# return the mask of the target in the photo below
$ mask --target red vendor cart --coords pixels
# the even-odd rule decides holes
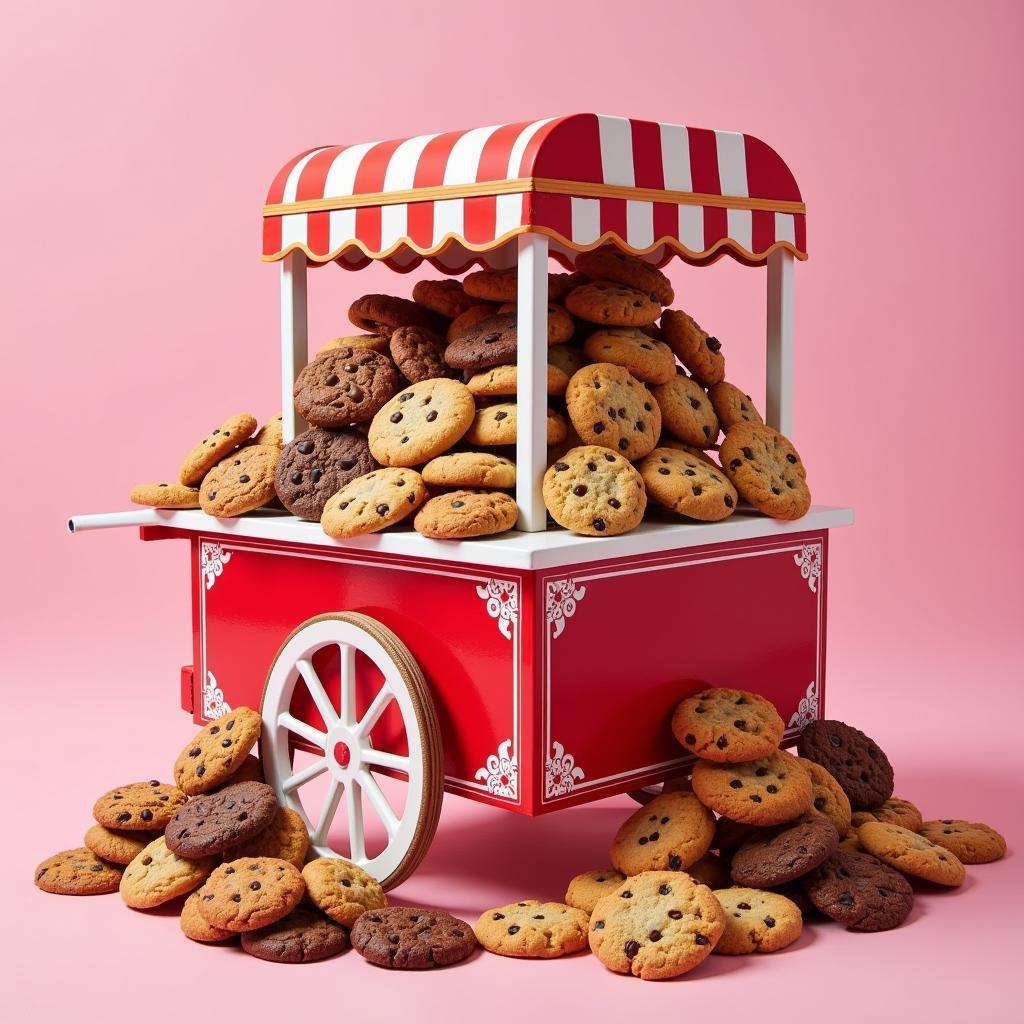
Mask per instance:
[[[307,361],[307,268],[329,264],[355,271],[376,259],[403,273],[426,261],[447,275],[475,266],[518,269],[518,529],[490,539],[438,542],[404,528],[337,542],[313,524],[270,509],[222,521],[198,511],[140,510],[71,518],[72,531],[120,525],[140,526],[142,538],[187,540],[192,568],[193,663],[182,672],[182,705],[199,724],[241,704],[261,708],[263,773],[281,800],[306,816],[316,854],[348,856],[393,888],[417,866],[433,836],[444,791],[531,816],[650,786],[685,773],[689,759],[668,728],[675,703],[703,682],[758,690],[778,705],[790,740],[823,711],[829,529],[853,522],[850,509],[815,506],[797,522],[777,522],[745,507],[717,524],[647,522],[622,537],[581,537],[548,525],[539,485],[546,465],[546,307],[549,258],[570,269],[575,253],[609,243],[660,266],[675,258],[700,266],[726,256],[764,270],[768,285],[766,422],[790,433],[794,259],[805,259],[805,209],[793,175],[772,148],[748,135],[591,114],[576,115],[377,143],[315,148],[288,161],[273,181],[263,212],[263,259],[278,264],[281,292],[281,392],[286,442],[303,428],[291,402],[294,377]]]

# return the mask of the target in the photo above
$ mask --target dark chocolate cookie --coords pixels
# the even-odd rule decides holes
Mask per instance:
[[[426,328],[420,327],[403,327],[398,329],[390,336],[390,351],[392,358],[401,372],[412,383],[439,377],[457,377],[458,373],[445,363],[444,354],[448,343],[442,336]]]
[[[326,501],[355,478],[380,468],[370,453],[366,437],[354,429],[335,430],[315,427],[300,435],[283,447],[276,469],[275,486],[277,495],[288,510],[303,520],[320,521]]]
[[[400,386],[399,373],[390,358],[366,348],[342,347],[323,351],[298,374],[293,390],[296,408],[313,425],[336,428],[371,420],[378,410],[393,396]]]
[[[888,758],[875,742],[859,730],[836,720],[812,721],[804,730],[797,743],[800,755],[825,767],[836,780],[847,795],[854,809],[868,809],[878,807],[892,796],[894,787],[893,770]]]
[[[833,824],[821,815],[806,815],[796,821],[776,829],[771,829],[746,841],[733,855],[730,868],[731,877],[737,885],[759,888],[780,886],[807,873],[827,859],[838,847],[839,835]]]
[[[516,362],[517,346],[516,313],[504,313],[487,317],[458,335],[448,346],[444,354],[444,360],[449,366],[457,369],[475,371],[489,367]]]
[[[469,957],[477,946],[475,934],[469,924],[446,913],[418,908],[393,906],[365,912],[356,922],[350,936],[353,947],[367,960],[384,967],[402,969],[423,969],[454,964]]]
[[[802,879],[804,892],[818,910],[844,925],[851,931],[872,932],[895,928],[905,920],[913,906],[913,893],[909,882],[898,872],[867,853],[839,850]]]
[[[352,303],[348,313],[350,321],[358,328],[369,333],[390,337],[397,328],[408,326],[419,326],[433,329],[439,325],[439,318],[429,310],[414,302],[403,298],[380,294],[369,294],[361,297]]]
[[[300,906],[280,920],[264,928],[242,934],[241,944],[246,953],[264,960],[277,963],[308,963],[327,959],[344,951],[348,945],[347,935],[343,928],[314,909]]]
[[[266,828],[273,820],[278,804],[272,788],[264,783],[243,782],[224,787],[216,792],[196,797],[174,815],[166,829],[165,839],[168,849],[185,858],[199,858],[222,852],[228,848],[242,842]]]

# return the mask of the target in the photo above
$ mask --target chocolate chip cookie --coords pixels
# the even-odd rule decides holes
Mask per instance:
[[[799,738],[798,747],[800,755],[824,766],[845,791],[854,809],[876,808],[893,795],[893,770],[888,758],[878,745],[861,731],[837,720],[818,720],[807,725]]]
[[[165,903],[193,890],[203,883],[215,866],[216,859],[212,857],[193,859],[177,855],[167,847],[164,836],[160,836],[145,847],[126,867],[119,886],[121,897],[128,906],[134,909],[148,909]]]
[[[920,832],[923,825],[923,817],[920,811],[912,802],[898,798],[892,797],[876,808],[858,810],[852,814],[851,822],[854,827],[858,827],[868,821],[879,821],[899,825],[913,832]]]
[[[646,384],[664,384],[672,380],[676,373],[676,362],[671,349],[663,342],[653,339],[638,328],[622,327],[610,327],[597,330],[586,339],[583,350],[592,361],[610,363],[621,366],[630,372],[632,376]]]
[[[707,853],[715,833],[715,816],[691,792],[668,792],[656,797],[631,815],[617,831],[610,849],[610,859],[615,868],[628,877],[646,871],[682,871]]]
[[[730,871],[733,882],[739,885],[757,888],[770,888],[783,885],[805,874],[825,861],[838,847],[840,835],[833,825],[821,815],[808,814],[795,821],[750,838],[736,850],[731,860]]]
[[[661,432],[662,420],[660,408],[651,393],[624,368],[607,363],[589,364],[572,376],[566,392],[566,404],[574,428],[585,442],[615,450],[631,461],[642,458],[654,450]]]
[[[112,893],[118,890],[122,875],[121,867],[105,862],[86,846],[57,853],[40,863],[35,869],[34,880],[37,887],[46,892],[62,895],[92,895]]]
[[[710,387],[723,381],[725,377],[725,361],[719,340],[709,334],[686,313],[680,310],[665,310],[660,320],[664,339],[679,360],[699,383],[705,387]]]
[[[852,821],[852,811],[849,799],[837,780],[821,765],[808,759],[802,757],[797,760],[811,778],[813,794],[811,810],[826,817],[836,829],[840,837],[844,837],[850,828]]]
[[[467,385],[474,397],[513,396],[518,393],[517,367],[514,363],[489,368],[474,375],[467,381]],[[569,374],[557,366],[549,363],[547,369],[547,395],[563,395],[568,385]]]
[[[476,937],[469,924],[447,913],[419,908],[393,906],[366,912],[356,921],[351,933],[352,946],[367,960],[382,967],[397,969],[427,969],[455,964],[469,957],[477,947]]]
[[[919,831],[923,837],[953,853],[964,864],[978,864],[987,863],[1001,859],[1006,854],[1007,844],[1002,835],[986,824],[956,819],[942,819],[923,822]]]
[[[321,526],[328,536],[339,539],[377,532],[400,521],[413,513],[428,496],[421,476],[415,470],[404,468],[385,468],[369,473],[351,482],[327,501],[321,520]]]
[[[229,455],[210,470],[203,479],[199,492],[200,507],[209,515],[222,518],[239,516],[265,505],[275,498],[274,480],[276,467],[280,451],[277,447],[265,445],[249,445]]]
[[[488,488],[511,488],[515,486],[516,476],[516,467],[514,462],[502,456],[488,452],[477,452],[467,451],[442,455],[432,460],[422,468],[422,477],[426,484],[445,487]]]
[[[517,323],[515,313],[490,315],[464,328],[450,340],[444,354],[444,360],[448,366],[461,370],[476,372],[486,368],[515,362],[517,353]]]
[[[588,871],[575,876],[569,883],[565,898],[565,903],[585,912],[589,915],[599,899],[615,890],[626,880],[626,876],[621,872],[612,868],[605,868]]]
[[[683,373],[679,371],[666,383],[652,387],[651,391],[661,412],[664,428],[686,444],[702,450],[715,445],[719,432],[719,423],[709,399],[701,385]]]
[[[401,373],[412,383],[435,378],[457,376],[457,372],[447,365],[443,358],[447,343],[443,337],[435,332],[423,327],[404,327],[396,330],[390,337],[390,355]]]
[[[175,762],[174,773],[176,783],[183,792],[191,796],[208,792],[229,778],[253,748],[260,736],[261,718],[258,712],[246,707],[240,707],[207,724],[185,747]]]
[[[800,937],[803,923],[800,909],[792,900],[778,893],[737,886],[713,891],[723,910],[725,921],[725,929],[714,951],[719,954],[734,955],[775,952],[790,945]]]
[[[731,881],[728,871],[722,858],[714,853],[709,852],[688,867],[685,871],[692,879],[713,889],[725,887],[729,885]]]
[[[266,927],[284,918],[298,905],[305,892],[303,876],[295,866],[283,860],[271,858],[242,858],[219,866],[212,872],[200,891],[199,908],[202,915],[213,927],[234,932],[248,932]]]
[[[749,396],[730,383],[723,381],[709,388],[707,393],[722,431],[727,431],[739,422],[748,422],[763,424],[763,419]]]
[[[164,829],[178,810],[186,804],[188,798],[186,794],[174,786],[164,784],[156,780],[131,784],[113,789],[99,798],[93,806],[93,816],[98,823],[109,829],[128,831],[147,830],[151,831]]]
[[[779,745],[785,726],[772,703],[756,693],[734,689],[713,687],[704,689],[682,701],[676,708],[672,720],[672,731],[677,740],[688,750],[707,760],[729,763],[748,761],[771,755]]]
[[[235,937],[237,933],[224,929],[217,928],[208,923],[199,910],[200,894],[197,889],[187,897],[182,908],[180,919],[180,927],[183,934],[192,941],[204,943],[222,942]]]
[[[370,453],[366,438],[358,430],[351,428],[335,430],[315,427],[298,436],[281,450],[275,473],[275,491],[282,502],[293,515],[308,521],[319,521],[328,499],[353,480],[380,467]]]
[[[594,281],[575,288],[565,296],[565,306],[570,313],[589,323],[614,326],[640,326],[652,324],[661,316],[661,305],[656,296],[628,286],[608,281]]]
[[[902,875],[869,854],[840,850],[803,878],[803,891],[818,910],[847,927],[850,931],[873,932],[896,928],[907,918],[913,906],[913,892],[910,885]]]
[[[598,901],[591,916],[589,938],[591,949],[601,962],[611,970],[650,981],[681,975],[698,966],[715,947],[725,930],[725,915],[712,891],[681,873],[652,871],[629,878],[616,890]]]
[[[244,951],[255,957],[274,963],[304,963],[317,962],[338,955],[349,947],[348,937],[344,929],[313,909],[300,906],[278,921],[263,928],[242,933],[241,944]]]
[[[140,484],[134,487],[129,495],[131,503],[152,507],[170,509],[195,509],[200,507],[198,489],[178,483],[157,482]]]
[[[250,838],[270,825],[278,806],[273,790],[268,784],[252,782],[240,782],[211,793],[198,796],[177,812],[168,824],[165,835],[168,848],[183,857],[195,858],[217,854]]]
[[[768,426],[744,422],[733,426],[726,434],[720,447],[720,457],[723,468],[741,497],[763,513],[777,519],[790,520],[801,518],[811,507],[811,494],[806,482],[806,471],[799,455],[789,440]]]
[[[353,348],[366,348],[384,355],[389,355],[390,349],[390,339],[389,335],[367,334],[357,334],[337,337],[329,340],[320,348],[319,353],[327,350],[348,347]]]
[[[516,444],[518,427],[517,410],[517,403],[499,403],[477,410],[470,426],[465,435],[465,440],[470,444],[484,446],[507,446]],[[546,436],[548,446],[558,444],[567,438],[568,426],[564,418],[554,410],[548,408],[546,420]]]
[[[128,864],[151,842],[158,836],[159,832],[143,831],[132,832],[108,829],[96,823],[87,830],[84,837],[84,846],[108,863],[124,866]]]
[[[707,522],[721,521],[733,513],[737,505],[736,491],[720,469],[689,453],[659,446],[641,462],[639,468],[648,496],[660,506],[685,517]]]
[[[554,902],[541,902],[530,899],[485,911],[477,921],[475,932],[480,945],[491,952],[510,957],[550,959],[577,952],[586,948],[588,919],[584,912],[574,907]]]
[[[439,320],[435,314],[412,301],[398,297],[380,294],[369,294],[361,297],[351,304],[348,313],[349,319],[357,328],[368,333],[389,337],[399,328],[411,326],[435,328]],[[341,424],[327,423],[322,425],[332,426]]]
[[[858,839],[864,850],[904,874],[912,875],[933,883],[949,887],[956,887],[962,884],[966,875],[964,865],[950,850],[900,826],[883,822],[868,822],[858,827]]]
[[[209,469],[253,435],[257,428],[257,421],[251,414],[242,413],[231,417],[196,444],[186,457],[179,473],[179,482],[189,488],[198,485]]]
[[[422,280],[415,283],[412,293],[413,300],[418,304],[435,313],[448,319],[454,319],[478,303],[478,299],[466,293],[461,282],[453,278],[445,278],[436,280]]]
[[[260,427],[252,439],[252,443],[270,445],[280,448],[283,444],[283,414],[278,413]]]
[[[248,839],[224,851],[224,860],[232,860],[248,857],[267,857],[286,860],[301,870],[304,865],[309,846],[309,837],[307,827],[301,816],[294,809],[279,806],[268,826]]]
[[[387,905],[386,895],[377,880],[356,865],[340,858],[318,858],[305,865],[302,874],[310,898],[317,907],[333,920],[347,927],[351,928],[362,914],[369,910],[379,910]]]
[[[321,352],[297,375],[293,390],[296,408],[311,425],[336,428],[371,420],[378,411],[398,390],[400,383],[398,371],[390,358],[366,348],[342,347]]]
[[[653,296],[660,305],[668,307],[674,300],[674,290],[669,280],[660,269],[635,256],[624,253],[611,246],[603,246],[597,249],[578,254],[575,261],[576,270],[593,279],[616,282]]]
[[[628,532],[642,520],[647,501],[643,481],[638,471],[622,456],[599,446],[585,445],[569,450],[546,471],[543,480],[543,496],[546,508],[558,524],[577,533],[593,536],[611,536]]]
[[[383,466],[409,466],[420,465],[448,450],[466,434],[472,425],[475,412],[475,402],[467,387],[459,381],[438,378],[422,381],[403,389],[381,408],[371,423],[368,438],[371,453]]]
[[[423,535],[431,538],[450,540],[499,534],[513,528],[518,518],[518,507],[512,496],[500,491],[481,491],[457,490],[440,495],[427,501],[417,513],[414,522],[414,528]]]
[[[718,813],[734,821],[759,826],[776,825],[792,820],[810,810],[813,794],[810,778],[796,758],[784,751],[778,750],[767,756],[739,764],[722,764],[700,759],[694,766],[692,782],[694,792],[703,803]]]

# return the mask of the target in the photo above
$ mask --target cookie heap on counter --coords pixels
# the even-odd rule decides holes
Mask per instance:
[[[233,417],[203,439],[187,457],[178,482],[136,487],[132,501],[167,508],[202,508],[213,516],[234,516],[280,501],[294,516],[319,522],[336,539],[384,530],[406,520],[426,536],[447,540],[498,534],[514,526],[519,511],[509,491],[515,486],[517,315],[517,271],[478,270],[463,278],[419,281],[411,298],[369,294],[352,303],[348,319],[363,333],[334,338],[300,373],[294,386],[294,404],[311,428],[281,448],[280,416],[257,432],[255,419],[246,413]],[[575,273],[549,273],[547,415],[549,466],[543,481],[544,502],[555,523],[581,534],[605,537],[626,532],[654,514],[712,523],[734,514],[741,500],[775,519],[797,519],[809,510],[811,498],[804,465],[790,441],[766,425],[749,396],[726,380],[722,345],[686,312],[673,308],[674,288],[660,269],[606,246],[578,256]]]

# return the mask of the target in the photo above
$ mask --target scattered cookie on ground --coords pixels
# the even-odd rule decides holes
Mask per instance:
[[[266,828],[274,818],[278,805],[273,789],[265,783],[241,782],[223,788],[214,793],[199,795],[178,811],[168,824],[165,835],[168,848],[183,857],[196,858],[217,854],[250,838]]]
[[[852,823],[855,828],[869,821],[878,821],[899,825],[913,832],[919,832],[923,824],[923,817],[920,811],[912,802],[895,797],[891,797],[876,808],[858,810],[852,814]]]
[[[291,964],[316,962],[338,955],[348,947],[348,937],[344,929],[312,908],[298,907],[282,918],[263,928],[243,933],[241,939],[242,950],[251,955],[270,962]]]
[[[984,864],[1001,859],[1006,854],[1007,844],[1002,835],[986,824],[956,819],[943,819],[923,822],[919,832],[925,838],[951,852],[964,864]]]
[[[364,911],[380,909],[387,905],[387,898],[377,880],[353,863],[337,858],[318,858],[305,865],[302,872],[310,898],[315,905],[332,919],[345,926],[351,928]]]
[[[736,850],[731,859],[730,871],[733,882],[738,885],[764,889],[784,885],[805,874],[825,861],[838,848],[839,834],[831,822],[822,815],[809,813],[798,819],[750,838]]]
[[[802,915],[799,908],[792,900],[778,893],[737,886],[713,891],[722,907],[725,919],[725,929],[714,951],[719,954],[736,955],[774,952],[787,947],[800,937],[802,930]]]
[[[270,824],[250,838],[225,850],[223,855],[225,860],[233,860],[245,857],[268,857],[286,860],[301,870],[304,865],[309,846],[309,837],[306,825],[299,813],[288,807],[278,807]]]
[[[101,859],[86,846],[61,852],[49,857],[36,867],[34,878],[36,886],[46,892],[62,895],[93,895],[117,892],[122,876],[122,869]]]
[[[158,837],[159,832],[141,831],[136,832],[113,830],[97,824],[89,828],[85,834],[84,841],[85,846],[106,862],[123,866],[128,864],[151,842]]]
[[[199,909],[206,921],[217,928],[237,932],[245,932],[263,928],[282,919],[297,906],[305,892],[303,877],[295,866],[283,860],[272,858],[242,858],[219,866],[212,872],[200,891]]]
[[[184,935],[192,941],[204,943],[222,942],[235,937],[237,933],[227,929],[218,928],[210,924],[202,914],[199,905],[201,898],[201,893],[197,889],[189,895],[183,904],[180,920],[180,926]]]
[[[569,883],[564,902],[590,915],[597,900],[618,888],[627,879],[623,873],[613,868],[607,868],[588,871],[575,876]]]
[[[111,790],[96,801],[93,808],[93,815],[96,821],[107,828],[123,831],[151,831],[164,829],[175,813],[186,804],[188,796],[177,787],[161,783],[157,779],[146,782],[133,783]]]
[[[953,887],[961,886],[966,874],[963,863],[949,850],[916,833],[897,825],[881,822],[868,822],[858,827],[858,838],[865,851],[904,874],[913,875],[935,884]]]
[[[843,924],[851,931],[872,932],[895,928],[905,920],[913,906],[913,892],[910,885],[902,875],[869,854],[839,849],[821,865],[803,878],[803,890],[817,909],[831,918]]]
[[[426,969],[458,963],[470,956],[477,947],[476,937],[469,924],[447,913],[412,907],[393,906],[366,912],[355,923],[350,936],[353,948],[369,961],[383,967],[398,969]]]
[[[627,877],[646,871],[682,871],[706,854],[711,845],[715,830],[715,815],[691,792],[668,792],[656,797],[629,817],[618,830],[611,844],[610,857],[612,864]]]
[[[160,905],[191,891],[203,883],[214,868],[215,859],[211,857],[192,859],[179,856],[167,847],[164,837],[160,836],[144,848],[124,870],[120,883],[120,892],[125,904],[135,909],[147,909]]]
[[[476,923],[475,932],[479,943],[490,952],[512,957],[549,959],[580,951],[587,946],[587,915],[579,909],[560,903],[526,900],[485,911]]]
[[[767,756],[777,749],[785,727],[773,704],[758,694],[736,689],[710,687],[684,700],[676,707],[672,720],[672,731],[677,740],[690,751],[707,760],[730,763],[748,761]]]
[[[181,790],[190,796],[208,792],[228,779],[238,767],[256,744],[261,730],[261,718],[258,712],[246,707],[240,707],[207,724],[181,752],[174,765],[175,782]]]

